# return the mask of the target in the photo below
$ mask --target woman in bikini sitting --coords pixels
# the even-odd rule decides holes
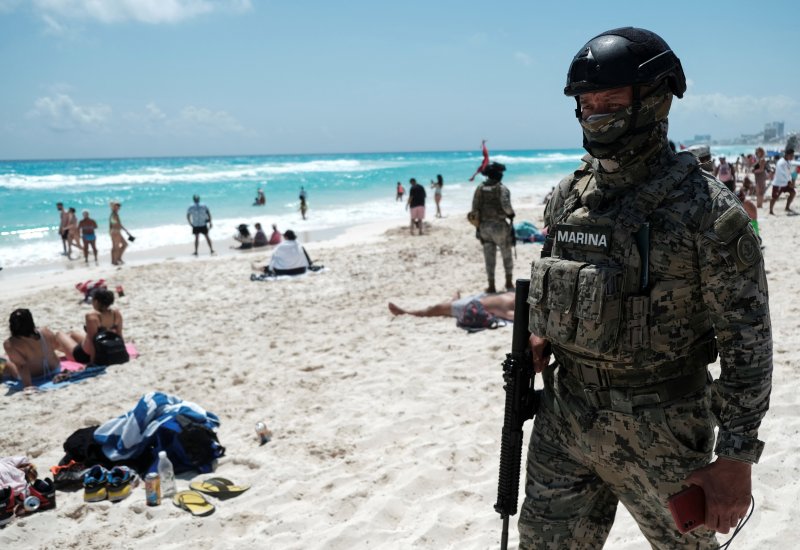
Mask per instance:
[[[20,380],[26,388],[33,386],[34,382],[43,379],[49,379],[58,373],[60,368],[60,359],[55,353],[57,346],[56,337],[48,327],[36,328],[31,312],[27,309],[17,309],[12,312],[9,321],[11,337],[4,341],[4,348],[8,358],[3,374],[11,378]]]
[[[73,331],[68,334],[57,333],[59,348],[69,359],[79,363],[88,364],[92,363],[95,357],[94,338],[101,331],[113,331],[121,337],[123,336],[123,318],[120,310],[110,308],[114,301],[114,293],[106,289],[102,289],[95,292],[92,301],[93,310],[85,315],[85,333]]]

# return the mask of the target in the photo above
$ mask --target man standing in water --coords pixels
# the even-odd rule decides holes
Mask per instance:
[[[208,233],[212,226],[212,219],[209,209],[204,205],[200,204],[200,197],[194,194],[193,199],[194,204],[190,206],[187,212],[187,220],[192,228],[194,239],[194,251],[193,255],[198,256],[199,234],[204,235],[209,247],[211,254],[214,254],[213,246]]]
[[[525,496],[519,520],[520,548],[601,548],[609,533],[621,500],[653,548],[718,549],[714,532],[727,533],[746,515],[751,501],[751,466],[758,461],[765,443],[758,439],[758,428],[769,406],[772,368],[772,343],[766,277],[759,242],[738,199],[725,185],[700,169],[691,153],[672,153],[667,142],[667,119],[673,96],[682,97],[687,86],[680,60],[661,37],[647,30],[629,27],[610,30],[595,37],[578,51],[569,68],[565,94],[575,98],[586,154],[579,168],[561,181],[544,212],[549,237],[531,270],[529,325],[534,368],[544,374],[544,392],[530,438]],[[704,492],[705,527],[679,534],[667,505],[668,498],[692,484]],[[720,353],[721,375],[713,382],[706,368]],[[720,427],[715,446],[714,424]],[[549,366],[551,352],[557,361]]]

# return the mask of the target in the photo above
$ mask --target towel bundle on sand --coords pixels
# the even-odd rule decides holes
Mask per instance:
[[[213,429],[219,427],[219,418],[213,413],[207,411],[198,405],[175,396],[158,392],[150,392],[142,397],[132,410],[100,426],[94,433],[94,440],[101,444],[105,456],[114,461],[127,459],[138,455],[143,451],[149,440],[162,425],[180,415]]]

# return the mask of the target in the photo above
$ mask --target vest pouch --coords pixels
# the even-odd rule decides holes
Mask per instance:
[[[548,311],[546,307],[546,303],[548,271],[553,263],[559,259],[546,257],[534,261],[531,271],[531,278],[528,302],[530,306],[529,311],[529,331],[538,336],[545,337],[547,329],[547,317]]]
[[[575,346],[587,351],[597,353],[607,353],[617,348],[622,311],[622,269],[615,267],[602,267],[594,265],[587,265],[580,270],[578,278],[575,316],[578,320],[575,337]]]
[[[574,342],[578,318],[575,317],[575,300],[580,270],[588,264],[569,260],[555,259],[549,269],[547,276],[547,287],[545,301],[547,312],[546,329],[545,334],[551,342],[563,345],[570,345]]]

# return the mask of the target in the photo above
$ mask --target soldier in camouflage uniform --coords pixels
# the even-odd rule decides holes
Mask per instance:
[[[667,116],[673,95],[681,98],[687,86],[680,61],[660,37],[644,29],[626,28],[609,31],[589,41],[572,60],[565,95],[576,97],[587,155],[578,170],[560,182],[544,213],[549,233],[541,258],[532,264],[529,324],[535,369],[544,373],[544,398],[536,417],[528,453],[526,495],[519,519],[520,549],[601,548],[605,542],[619,501],[629,510],[653,548],[717,548],[714,532],[727,533],[746,514],[751,498],[751,468],[764,448],[756,433],[767,410],[771,385],[772,345],[764,262],[747,215],[731,191],[700,168],[691,153],[672,153],[667,144]],[[681,536],[667,508],[667,498],[691,483],[703,487],[706,500],[706,525]],[[719,347],[721,376],[712,382],[707,370]],[[720,426],[714,447],[714,425]]]
[[[501,182],[506,167],[502,164],[493,161],[481,172],[487,179],[476,188],[473,198],[471,215],[476,216],[479,221],[478,231],[477,235],[483,246],[485,265],[488,282],[487,293],[496,293],[495,271],[497,248],[501,251],[505,273],[505,290],[514,290],[512,247],[514,245],[512,225],[515,214],[510,202],[510,191]],[[506,222],[506,218],[510,218],[511,222]]]

